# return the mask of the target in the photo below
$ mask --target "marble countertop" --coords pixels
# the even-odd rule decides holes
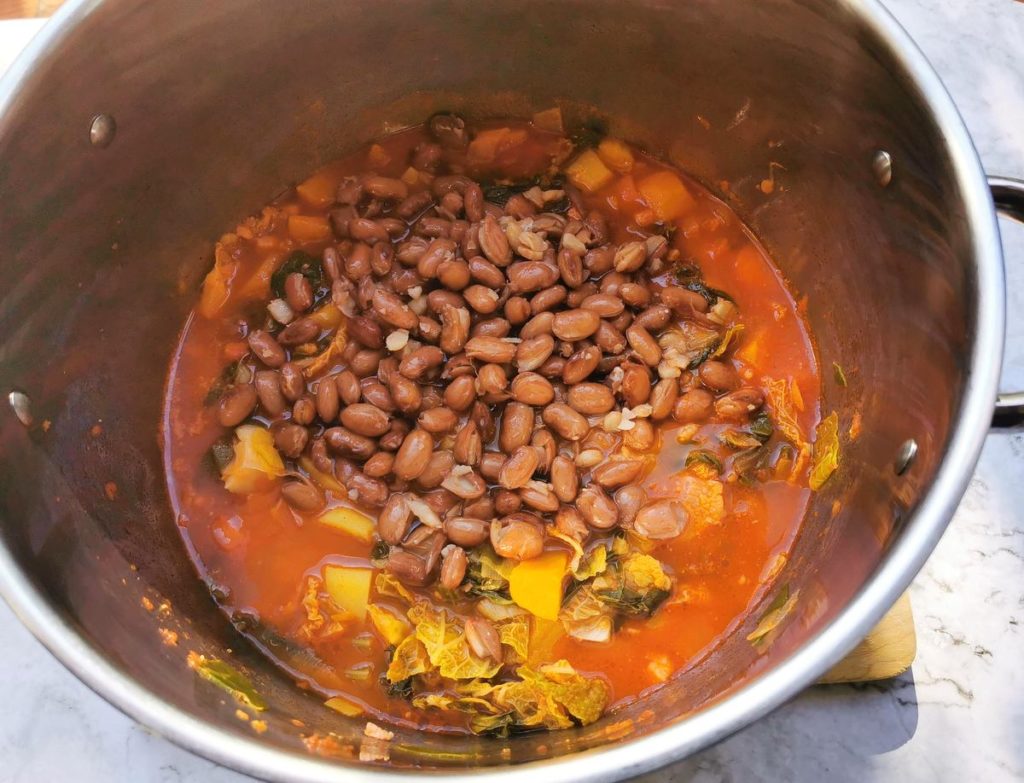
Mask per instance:
[[[896,680],[866,685],[813,687],[775,713],[724,742],[666,770],[644,777],[644,783],[780,779],[792,781],[887,781],[984,780],[993,783],[1024,779],[1024,528],[1024,434],[990,434],[969,489],[945,537],[911,588],[918,636],[918,656],[911,671]],[[195,756],[148,732],[95,695],[55,661],[0,601],[0,689],[5,703],[0,713],[0,783],[72,780],[78,783],[129,780],[139,783],[243,783],[250,779]],[[1024,177],[1024,3],[1008,0],[886,0],[937,69],[958,104],[988,172]],[[1024,388],[1024,228],[1002,221],[1010,284],[1008,349],[1003,388]],[[36,28],[34,22],[0,22],[0,71]]]

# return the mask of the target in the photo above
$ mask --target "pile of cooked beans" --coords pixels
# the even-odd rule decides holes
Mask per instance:
[[[547,525],[583,543],[592,532],[625,527],[652,541],[673,538],[684,529],[688,513],[677,499],[648,500],[641,481],[652,468],[662,423],[697,424],[712,417],[745,422],[765,400],[725,358],[694,357],[675,327],[682,319],[723,336],[736,311],[729,298],[702,287],[659,282],[679,259],[660,224],[616,242],[602,213],[582,207],[562,183],[537,184],[506,193],[502,204],[488,199],[484,186],[465,175],[440,172],[443,150],[468,143],[463,122],[442,114],[430,123],[434,139],[415,148],[414,165],[433,174],[429,187],[412,193],[404,180],[370,173],[344,178],[328,217],[335,239],[321,254],[322,280],[297,267],[284,278],[283,296],[268,303],[266,321],[245,338],[258,365],[251,383],[233,384],[218,401],[217,418],[224,427],[235,427],[256,413],[268,419],[277,451],[292,461],[307,453],[318,471],[336,477],[356,504],[380,510],[376,530],[388,549],[386,568],[404,583],[421,586],[436,580],[454,590],[465,577],[468,549],[489,541],[499,556],[522,562],[543,553]],[[327,296],[346,317],[338,371],[308,380],[294,350],[317,340],[322,328],[308,313]],[[297,470],[280,488],[286,502],[304,512],[324,506],[322,489]]]

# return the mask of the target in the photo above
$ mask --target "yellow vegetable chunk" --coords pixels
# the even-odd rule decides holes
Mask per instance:
[[[339,609],[361,621],[366,615],[370,588],[373,570],[368,567],[329,565],[324,568],[323,574],[325,588],[332,601]]]
[[[400,617],[386,607],[378,604],[370,604],[367,608],[374,627],[387,643],[396,647],[410,633],[411,627],[405,617]]]
[[[373,540],[374,528],[373,520],[354,509],[342,507],[328,509],[318,517],[318,521],[347,534],[367,544]]]
[[[546,620],[557,620],[563,594],[563,584],[567,571],[570,557],[566,551],[548,551],[535,558],[521,562],[509,574],[509,585],[511,598],[518,605],[536,616]]]
[[[560,134],[564,133],[564,127],[561,109],[558,106],[535,113],[532,118],[532,122],[535,127],[541,130]]]
[[[201,315],[207,318],[212,318],[218,315],[230,296],[230,286],[238,269],[238,263],[230,254],[223,244],[218,242],[215,248],[215,265],[206,276],[204,280],[198,309]]]
[[[480,131],[469,144],[467,150],[467,156],[469,160],[478,163],[493,163],[501,153],[525,143],[528,137],[525,130],[506,127],[487,129]]]
[[[329,699],[325,702],[325,706],[348,717],[356,717],[363,714],[366,711],[361,706],[343,697],[334,697]]]
[[[343,316],[340,310],[331,302],[320,307],[314,311],[307,317],[315,323],[322,329],[330,330],[336,328],[341,322]]]
[[[332,231],[327,219],[319,216],[297,215],[289,215],[288,220],[288,232],[292,239],[301,242],[312,242],[325,241],[331,238]]]
[[[312,206],[321,208],[329,206],[333,203],[338,187],[338,182],[336,177],[320,172],[312,176],[297,186],[296,191],[302,200]]]
[[[329,490],[341,496],[348,496],[344,486],[340,484],[335,477],[318,470],[310,458],[304,456],[299,458],[299,464],[310,476],[316,484],[325,490]]]
[[[586,150],[577,157],[566,169],[567,176],[572,184],[588,192],[593,192],[607,185],[614,177],[613,173],[604,163],[594,150]]]
[[[230,492],[238,494],[249,494],[267,486],[275,479],[285,473],[285,466],[274,445],[273,437],[269,430],[256,425],[243,425],[234,430],[237,440],[234,446],[234,458],[224,470],[222,476],[226,489]]]
[[[618,139],[607,138],[600,142],[597,149],[597,154],[606,165],[620,173],[625,173],[631,171],[635,162],[634,155],[628,146]]]
[[[643,198],[660,222],[664,222],[676,219],[692,209],[695,204],[695,200],[681,180],[675,173],[668,171],[661,171],[646,177],[638,183],[638,188]]]

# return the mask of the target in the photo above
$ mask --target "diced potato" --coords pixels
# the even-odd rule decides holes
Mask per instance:
[[[512,600],[521,607],[542,619],[557,620],[563,596],[563,584],[568,568],[569,556],[567,552],[559,550],[546,552],[535,558],[521,562],[509,574],[509,587]]]
[[[374,627],[388,644],[396,646],[410,633],[410,625],[406,619],[397,615],[386,607],[376,604],[369,604],[367,608]]]
[[[572,184],[588,192],[593,192],[607,185],[614,177],[613,172],[604,164],[599,156],[592,150],[588,149],[579,155],[566,169],[567,176]]]
[[[400,178],[405,183],[410,186],[416,185],[420,180],[420,174],[418,170],[410,166],[403,173]]]
[[[325,589],[334,604],[341,610],[360,621],[365,619],[372,576],[372,569],[368,567],[326,565],[323,572]]]
[[[234,446],[234,457],[224,470],[222,476],[226,490],[238,494],[248,494],[267,487],[275,479],[285,473],[284,464],[274,445],[273,437],[269,430],[256,425],[243,425],[234,430],[237,440]]]
[[[364,714],[365,710],[359,705],[343,697],[334,697],[329,699],[325,702],[325,706],[348,717],[357,717]]]
[[[625,173],[631,171],[635,162],[634,156],[628,145],[617,139],[607,138],[598,143],[597,154],[607,166],[620,173]]]
[[[367,544],[373,540],[374,528],[373,520],[355,509],[340,507],[326,510],[318,517],[318,521],[347,534]]]
[[[533,115],[532,122],[537,129],[560,134],[564,132],[562,113],[560,107],[554,107],[549,109],[538,112]]]
[[[694,199],[681,180],[675,173],[668,171],[661,171],[646,177],[638,183],[638,188],[642,196],[659,221],[664,222],[674,220],[692,209],[695,203]]]
[[[292,239],[301,242],[312,242],[325,241],[331,238],[332,234],[331,228],[326,218],[320,216],[290,215],[288,219],[288,232]]]
[[[297,186],[296,190],[301,199],[309,205],[319,208],[330,206],[334,201],[338,186],[337,178],[321,171],[315,174]]]

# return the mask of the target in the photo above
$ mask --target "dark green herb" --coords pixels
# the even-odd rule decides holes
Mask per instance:
[[[383,568],[389,553],[390,547],[386,542],[379,540],[373,546],[370,553],[370,560],[372,565],[376,568]]]
[[[413,697],[412,682],[413,677],[408,677],[402,680],[395,682],[391,682],[387,677],[386,673],[391,663],[395,650],[394,645],[389,645],[385,650],[385,660],[383,668],[384,673],[380,675],[379,682],[385,693],[388,697],[410,701]]]
[[[733,449],[738,450],[757,448],[761,445],[761,441],[751,433],[735,429],[729,429],[720,433],[718,437],[721,442]]]
[[[846,388],[848,384],[845,373],[842,367],[837,363],[833,361],[834,379],[838,386]]]
[[[703,296],[711,307],[720,299],[735,303],[735,300],[727,293],[719,289],[708,287],[703,281],[698,279],[680,283],[685,287]]]
[[[217,402],[229,387],[235,382],[235,378],[239,368],[239,361],[235,361],[227,365],[213,382],[204,399],[204,405],[209,406]]]
[[[709,451],[701,449],[694,449],[686,457],[684,468],[689,468],[697,466],[703,466],[712,469],[720,475],[723,470],[722,464],[718,457]]]
[[[750,433],[763,443],[771,437],[774,432],[774,426],[769,415],[766,411],[762,410],[754,420],[750,428]]]
[[[595,590],[594,594],[602,601],[621,613],[644,616],[650,616],[665,599],[670,595],[670,591],[657,588],[652,588],[643,593],[632,590],[621,585],[613,590]]]
[[[539,187],[545,190],[564,188],[564,180],[560,177],[553,178],[541,176],[529,180],[516,182],[496,182],[482,186],[483,192],[486,201],[499,205],[504,207],[511,196],[524,193],[534,187]],[[568,207],[568,200],[563,200],[546,206],[544,211],[557,212],[564,212]],[[562,201],[566,202],[562,206]]]
[[[595,147],[600,143],[602,139],[608,135],[607,122],[596,118],[591,118],[582,123],[569,134],[570,139],[579,150]]]
[[[224,435],[212,444],[209,451],[209,456],[213,463],[219,476],[234,459],[234,447],[232,435]]]
[[[302,251],[295,251],[288,258],[273,274],[271,278],[271,288],[276,297],[280,298],[285,296],[284,288],[285,282],[290,274],[298,272],[307,278],[314,292],[322,286],[323,274],[321,262],[312,256]]]
[[[767,445],[760,445],[741,452],[736,455],[733,461],[733,470],[742,482],[750,485],[758,479],[757,473],[767,466],[771,451]]]

